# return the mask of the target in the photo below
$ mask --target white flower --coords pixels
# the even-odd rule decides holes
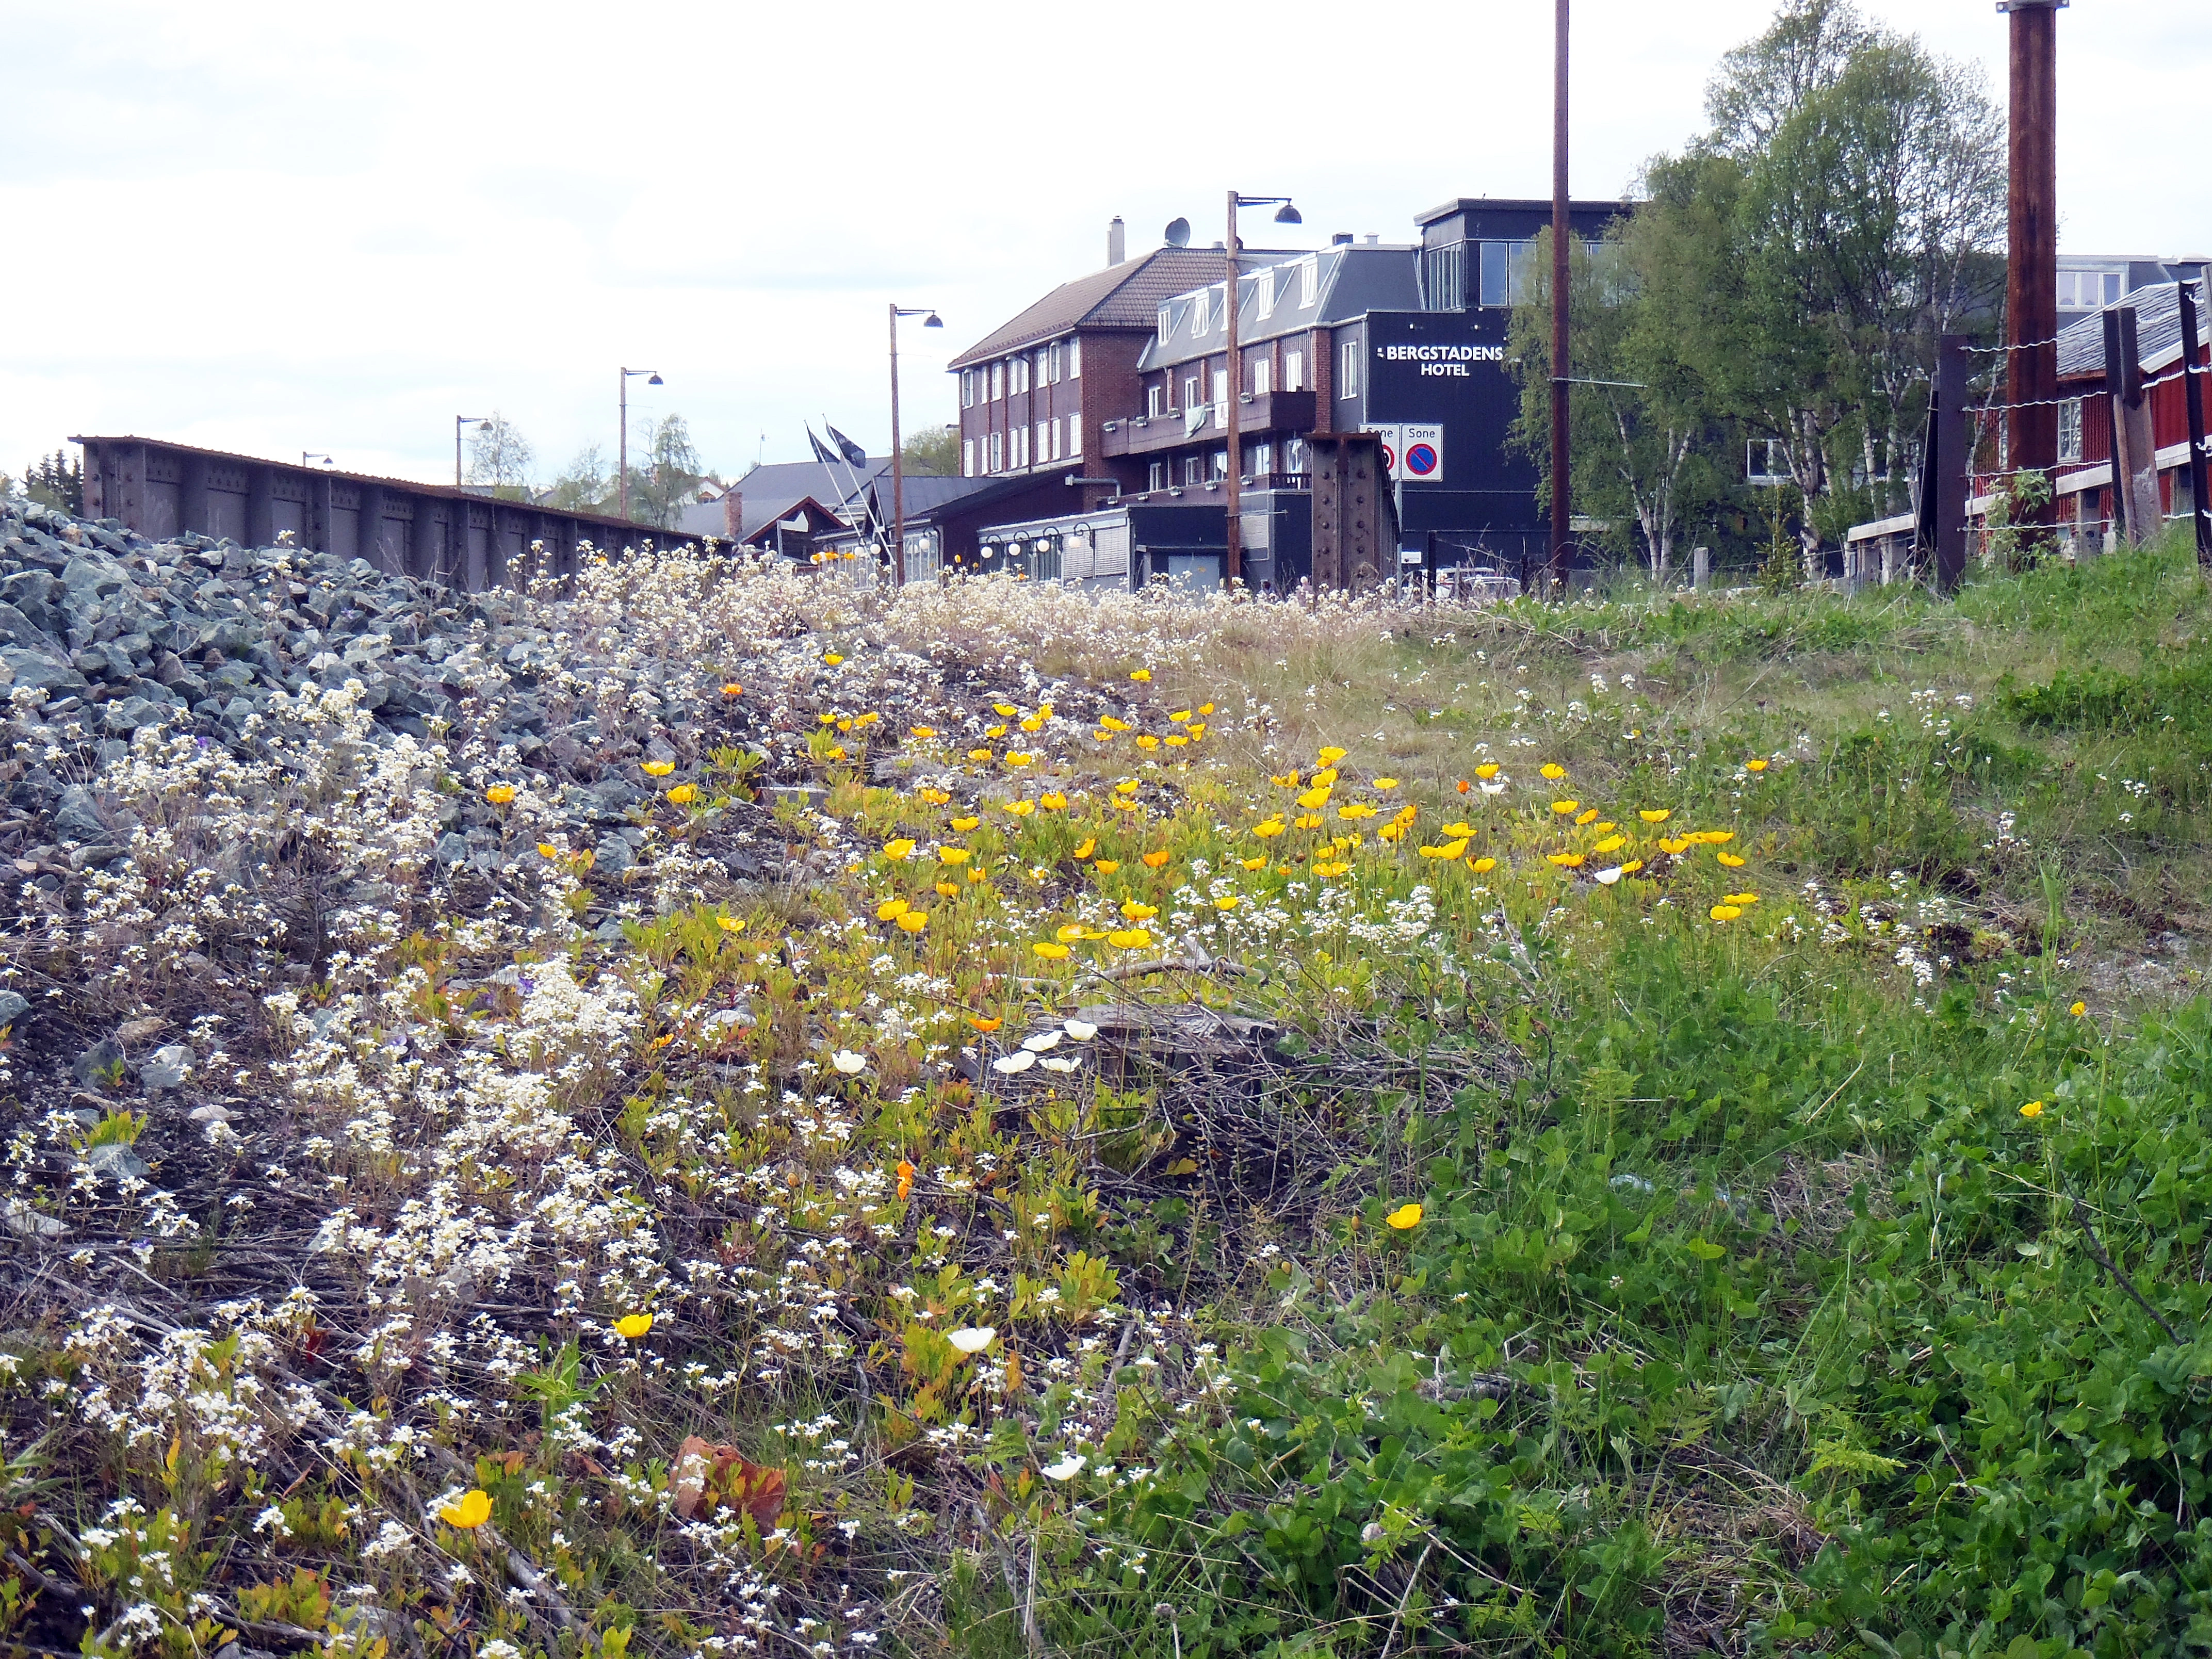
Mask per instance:
[[[1071,1073],[1079,1068],[1082,1062],[1079,1056],[1073,1057],[1046,1057],[1042,1063],[1047,1069],[1061,1073]]]
[[[1064,1481],[1072,1478],[1084,1468],[1087,1461],[1085,1455],[1070,1453],[1055,1463],[1044,1467],[1041,1472],[1047,1478],[1055,1481]]]
[[[1507,787],[1507,783],[1504,781],[1495,782],[1486,781],[1481,783],[1480,787],[1486,795],[1493,796],[1504,793]]]
[[[950,1332],[947,1340],[961,1353],[972,1355],[986,1349],[995,1338],[995,1328],[989,1327],[966,1327]]]
[[[866,1056],[854,1051],[841,1049],[832,1054],[831,1063],[836,1071],[846,1075],[854,1075],[864,1070],[867,1063]]]
[[[1063,1028],[1068,1036],[1079,1042],[1087,1042],[1095,1037],[1098,1029],[1097,1025],[1078,1019],[1068,1019]]]
[[[1002,1073],[1013,1074],[1026,1071],[1036,1064],[1036,1056],[1033,1052],[1024,1049],[999,1058],[993,1062],[994,1069]]]
[[[1618,882],[1623,875],[1623,870],[1618,866],[1615,866],[1595,872],[1595,879],[1601,884],[1609,886]]]
[[[1062,1031],[1053,1030],[1025,1038],[1023,1043],[1024,1048],[1040,1054],[1054,1048],[1062,1039]]]

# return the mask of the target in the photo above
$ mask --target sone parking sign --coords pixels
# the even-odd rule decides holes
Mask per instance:
[[[1443,427],[1439,424],[1407,424],[1402,427],[1398,456],[1400,471],[1397,476],[1412,482],[1440,482],[1443,477]]]

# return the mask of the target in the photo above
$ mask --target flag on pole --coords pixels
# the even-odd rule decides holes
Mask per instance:
[[[868,458],[863,447],[825,422],[825,427],[832,441],[836,444],[847,463],[855,468],[866,468]]]
[[[822,442],[813,433],[810,424],[806,429],[811,447],[816,460],[821,464],[833,466],[838,464],[840,457]]]

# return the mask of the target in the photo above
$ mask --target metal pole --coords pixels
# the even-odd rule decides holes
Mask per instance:
[[[1570,555],[1571,479],[1569,408],[1571,366],[1570,349],[1569,80],[1570,0],[1555,0],[1554,144],[1552,284],[1553,288],[1550,580],[1556,585],[1564,576]]]
[[[901,451],[897,351],[898,308],[894,301],[889,307],[890,392],[891,460],[894,501],[893,542],[891,565],[894,586],[902,587],[905,581],[902,456]]]
[[[627,417],[627,381],[630,372],[624,367],[620,374],[618,458],[618,516],[623,522],[628,523]]]
[[[2185,369],[2185,398],[2190,448],[2188,465],[2196,550],[2200,565],[2212,569],[2212,504],[2207,501],[2206,428],[2201,373],[2197,361],[2203,341],[2198,309],[2190,283],[2185,278],[2179,284],[2179,316]]]
[[[2056,260],[2057,257],[2055,9],[2065,0],[2008,0],[2009,40],[2008,320],[2009,441],[2005,463],[2009,470],[2051,472],[2057,460]],[[2048,502],[2026,520],[2039,527],[2026,538],[2030,547],[2046,540],[2054,510]]]
[[[465,417],[456,416],[455,421],[455,486],[457,489],[462,487],[463,481],[462,439],[462,427]]]
[[[1237,191],[1232,189],[1227,192],[1226,234],[1224,239],[1227,394],[1224,422],[1227,437],[1227,471],[1224,501],[1224,578],[1231,585],[1241,578],[1241,361],[1239,345]]]

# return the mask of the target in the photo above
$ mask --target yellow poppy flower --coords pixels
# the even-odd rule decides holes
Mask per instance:
[[[454,1504],[441,1507],[438,1512],[440,1520],[458,1529],[469,1530],[480,1527],[489,1519],[492,1505],[489,1495],[480,1489],[471,1489]]]
[[[1501,769],[1499,764],[1495,763],[1486,763],[1475,767],[1474,772],[1477,778],[1486,781],[1496,777]]]
[[[1551,802],[1551,810],[1555,814],[1565,817],[1571,817],[1581,810],[1579,800],[1569,799]]]
[[[1595,822],[1598,817],[1598,809],[1589,809],[1580,813],[1575,820],[1577,826],[1586,826]]]
[[[1397,1231],[1407,1231],[1419,1224],[1424,1215],[1423,1206],[1419,1202],[1408,1202],[1390,1212],[1386,1218],[1387,1224]]]
[[[743,691],[742,684],[736,683],[726,683],[720,688],[724,696],[735,697],[741,696]]]
[[[982,763],[988,763],[993,757],[994,751],[988,747],[980,747],[968,750],[968,757],[971,762]]]
[[[886,842],[882,850],[884,856],[895,861],[902,860],[909,857],[915,850],[915,843],[911,838],[900,837]]]
[[[1715,921],[1728,921],[1739,918],[1742,913],[1740,907],[1726,904],[1716,904],[1709,909],[1709,917]]]
[[[1469,868],[1474,873],[1480,874],[1486,873],[1496,867],[1497,861],[1494,858],[1486,856],[1474,859],[1469,861]]]
[[[715,919],[722,930],[733,934],[742,932],[747,925],[744,919],[719,916]]]
[[[697,793],[696,786],[688,782],[671,788],[665,792],[666,798],[673,804],[680,806],[689,805],[696,799]]]
[[[1037,805],[1034,800],[1022,799],[1006,803],[1004,810],[1011,815],[1024,818],[1034,813]]]
[[[1722,851],[1717,853],[1717,858],[1719,863],[1724,866],[1731,868],[1741,867],[1748,862],[1741,856]]]
[[[1296,804],[1304,810],[1316,811],[1328,803],[1333,793],[1332,786],[1323,785],[1306,791],[1296,797]]]
[[[1421,847],[1418,850],[1424,858],[1448,860],[1455,860],[1463,855],[1468,844],[1467,839],[1462,838],[1443,844]]]
[[[1563,868],[1572,869],[1580,867],[1585,861],[1583,854],[1571,853],[1558,853],[1547,855],[1547,860],[1554,865]]]
[[[1005,735],[1007,727],[1002,723],[986,728],[984,734],[987,738],[994,739]]]
[[[1042,959],[1059,960],[1067,957],[1070,953],[1069,945],[1055,942],[1036,942],[1032,945],[1033,953]]]
[[[1138,735],[1136,741],[1139,748],[1147,750],[1155,750],[1160,746],[1160,739],[1156,736],[1148,733]]]
[[[1158,869],[1163,867],[1168,863],[1170,854],[1167,848],[1160,848],[1140,854],[1142,862],[1150,868]]]
[[[995,702],[993,706],[994,712],[1002,717],[1010,719],[1015,716],[1018,712],[1016,707],[1002,702]]]
[[[950,827],[958,833],[967,833],[977,828],[981,821],[979,816],[968,816],[952,818],[950,822]]]
[[[910,934],[919,934],[927,927],[928,921],[928,913],[908,909],[899,914],[895,919],[896,926]]]
[[[1102,727],[1111,732],[1122,732],[1131,729],[1128,723],[1109,714],[1102,716],[1099,723]]]
[[[1047,810],[1057,811],[1065,810],[1068,804],[1068,798],[1060,791],[1047,792],[1040,797],[1039,804]]]
[[[1115,787],[1117,793],[1124,794],[1133,794],[1140,788],[1140,781],[1133,777],[1118,781]]]
[[[1761,772],[1767,769],[1770,763],[1765,758],[1748,759],[1745,763],[1746,769],[1754,773]]]
[[[1152,936],[1147,930],[1141,928],[1110,932],[1107,937],[1107,943],[1118,949],[1131,949],[1142,948],[1152,944]]]
[[[2087,1014],[2086,1002],[2077,1000],[2070,1006],[2069,1010],[2069,1014],[2078,1018]]]
[[[927,740],[937,735],[934,728],[923,726],[910,726],[910,735],[915,738]]]
[[[1126,900],[1120,907],[1121,913],[1125,919],[1134,921],[1148,920],[1158,915],[1158,907],[1143,904],[1134,900]]]
[[[937,854],[937,861],[949,865],[961,865],[968,862],[973,856],[972,851],[965,848],[946,846],[939,848]]]
[[[942,897],[951,899],[958,896],[959,889],[956,884],[941,881],[935,884],[935,891]]]
[[[1306,814],[1299,817],[1293,820],[1294,826],[1302,829],[1312,829],[1319,827],[1324,821],[1319,814]]]
[[[1377,777],[1373,779],[1371,787],[1376,790],[1386,792],[1398,788],[1400,781],[1390,777]]]
[[[649,1312],[640,1312],[625,1316],[613,1322],[613,1328],[617,1334],[628,1340],[635,1340],[648,1334],[653,1325],[653,1316]]]
[[[1148,683],[1152,678],[1150,669],[1140,668],[1132,672],[1130,678],[1133,681],[1139,683]]]
[[[1665,822],[1671,815],[1671,809],[1639,809],[1638,816],[1643,822],[1655,825]]]
[[[1747,907],[1759,902],[1759,895],[1753,891],[1724,894],[1723,902],[1741,907]]]
[[[1547,781],[1555,781],[1565,776],[1566,773],[1565,767],[1555,763],[1546,763],[1540,769],[1540,775]]]
[[[1240,896],[1231,895],[1217,898],[1214,902],[1217,908],[1224,911],[1234,910],[1241,902]]]
[[[1079,861],[1090,858],[1096,848],[1096,837],[1087,837],[1074,848],[1070,856]]]
[[[2036,1100],[2025,1103],[2020,1109],[2020,1114],[2022,1117],[2033,1120],[2041,1115],[2045,1109],[2043,1101]]]
[[[1025,767],[1031,763],[1034,758],[1033,753],[1021,751],[1010,751],[1006,757],[1006,764],[1011,768],[1019,768]]]
[[[1301,775],[1297,769],[1294,769],[1285,775],[1271,775],[1270,782],[1278,787],[1295,788],[1301,785]]]
[[[559,849],[550,843],[539,843],[537,849],[542,856],[547,859],[554,859],[560,856]]]
[[[484,793],[489,803],[496,805],[503,805],[510,804],[515,799],[517,793],[516,787],[511,784],[501,783],[489,786]]]
[[[875,914],[879,921],[891,921],[910,908],[909,902],[904,899],[894,898],[884,902],[878,906]]]
[[[641,769],[647,775],[655,777],[665,776],[675,769],[675,762],[653,760],[643,762]]]
[[[1322,766],[1331,766],[1346,757],[1348,751],[1341,747],[1330,746],[1321,749],[1318,752],[1318,758]]]
[[[1121,866],[1117,860],[1102,859],[1095,861],[1093,866],[1095,871],[1101,875],[1111,875],[1117,872]]]
[[[1474,832],[1474,826],[1463,821],[1448,824],[1443,827],[1443,833],[1448,836],[1471,836]]]
[[[1269,862],[1264,855],[1261,857],[1240,861],[1242,867],[1248,872],[1255,872],[1264,870]]]
[[[1626,837],[1617,835],[1613,835],[1606,837],[1594,844],[1592,850],[1599,854],[1608,854],[1617,850],[1626,845]]]
[[[840,665],[845,659],[842,654],[831,651],[823,654],[822,660],[826,665],[834,666]]]
[[[1687,850],[1691,843],[1687,838],[1661,838],[1657,844],[1661,850],[1671,855],[1679,856]]]
[[[1077,942],[1085,937],[1086,930],[1080,923],[1071,923],[1061,926],[1056,932],[1055,938],[1060,943],[1067,944]]]

